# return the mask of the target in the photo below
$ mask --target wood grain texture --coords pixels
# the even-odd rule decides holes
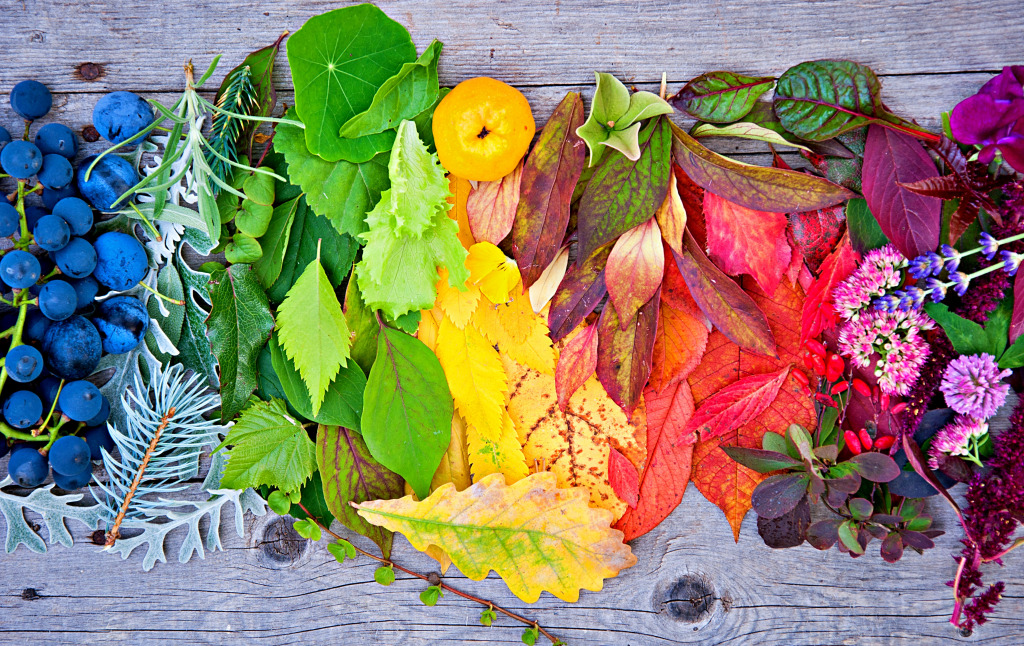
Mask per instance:
[[[732,2],[653,0],[601,4],[592,0],[450,1],[404,0],[379,2],[385,12],[408,27],[421,50],[435,36],[446,44],[439,73],[447,86],[471,76],[490,75],[522,88],[542,124],[567,90],[593,95],[593,70],[609,71],[642,89],[655,90],[663,71],[673,93],[689,78],[712,69],[777,75],[794,63],[820,58],[850,58],[871,66],[882,76],[884,100],[895,112],[937,129],[939,114],[973,92],[1003,65],[1024,63],[1024,32],[1020,28],[1020,0],[908,0]],[[690,486],[681,506],[658,528],[632,545],[640,562],[598,593],[584,592],[579,604],[566,604],[548,595],[530,607],[511,596],[501,580],[467,581],[453,568],[445,581],[535,619],[570,644],[905,645],[983,642],[993,646],[1024,644],[1024,570],[1016,553],[991,577],[1006,580],[1008,594],[990,622],[967,639],[948,623],[952,592],[943,584],[953,576],[959,530],[951,511],[936,501],[931,507],[947,533],[925,556],[908,553],[898,566],[885,564],[877,555],[877,542],[861,560],[808,548],[772,551],[760,542],[753,517],[747,518],[737,545],[721,513]],[[248,518],[246,538],[238,538],[228,525],[221,529],[227,550],[184,565],[172,560],[182,536],[175,533],[166,549],[173,563],[142,573],[140,552],[125,562],[93,545],[84,526],[72,525],[75,547],[52,546],[45,556],[21,549],[0,557],[0,644],[348,644],[519,643],[523,627],[501,619],[489,630],[478,625],[480,607],[448,594],[436,608],[424,608],[416,597],[424,585],[403,575],[388,589],[373,583],[375,564],[364,559],[339,566],[325,549],[299,538],[284,518]],[[187,57],[204,66],[216,52],[224,54],[220,77],[253,49],[271,43],[283,30],[295,31],[310,16],[345,3],[302,0],[224,0],[185,3],[0,0],[1,95],[25,77],[42,81],[55,92],[55,109],[41,123],[60,120],[80,132],[102,92],[127,88],[167,102],[182,85],[181,65]],[[755,164],[769,161],[761,144],[732,140],[715,142],[712,148]],[[423,572],[434,570],[434,562],[397,539],[395,560]],[[276,74],[281,100],[291,104],[290,77],[282,56]],[[0,124],[18,133],[21,124],[2,103]],[[102,149],[101,142],[84,146],[84,154]]]

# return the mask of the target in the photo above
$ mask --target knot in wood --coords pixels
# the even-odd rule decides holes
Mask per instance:
[[[717,599],[714,587],[704,574],[687,574],[669,586],[662,602],[663,607],[671,618],[681,622],[690,623],[695,623],[708,619],[713,611]]]
[[[275,517],[264,526],[262,535],[256,543],[261,564],[272,569],[282,569],[296,563],[305,552],[308,546],[308,541],[298,534],[294,529],[290,520],[285,517]]]
[[[74,77],[80,80],[89,81],[94,81],[101,77],[105,74],[105,69],[103,65],[90,62],[83,62],[75,68]]]
[[[24,589],[21,594],[21,598],[24,600],[37,600],[41,598],[36,589],[30,587]]]

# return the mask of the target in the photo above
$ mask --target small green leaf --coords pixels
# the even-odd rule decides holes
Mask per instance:
[[[248,198],[241,201],[241,208],[235,216],[235,225],[239,231],[253,238],[258,238],[266,234],[274,213],[274,207],[270,205],[260,204]]]
[[[482,626],[490,627],[497,618],[495,611],[489,607],[482,611],[480,618],[480,622]]]
[[[321,528],[312,520],[307,519],[305,520],[297,520],[293,523],[293,527],[297,533],[304,538],[315,541],[319,541],[322,536]]]
[[[874,513],[874,508],[871,502],[864,498],[853,498],[848,503],[849,509],[851,514],[855,520],[862,521],[867,520]]]
[[[1000,369],[1012,369],[1024,366],[1024,335],[1016,340],[1005,352],[998,360],[998,365]]]
[[[929,529],[932,524],[932,520],[930,517],[922,516],[917,516],[909,521],[907,525],[907,530],[918,531],[924,531]]]
[[[798,424],[792,424],[787,429],[787,437],[796,447],[799,452],[800,456],[804,459],[813,461],[814,457],[813,450],[813,441],[808,431]]]
[[[865,550],[860,544],[857,538],[857,531],[856,527],[852,521],[846,521],[839,526],[838,531],[839,538],[846,547],[852,552],[859,554],[863,554]]]
[[[772,451],[780,453],[788,454],[788,443],[783,435],[771,431],[767,431],[762,438],[762,448],[767,451]]]
[[[287,495],[290,502],[294,504],[299,504],[301,501],[301,491],[290,491]]]
[[[454,407],[444,372],[435,354],[419,340],[393,328],[384,328],[378,338],[377,358],[370,372],[365,390],[362,420],[362,435],[373,457],[386,467],[404,477],[421,500],[427,497],[433,475],[449,445]]]
[[[224,250],[226,260],[232,264],[247,264],[255,262],[261,258],[263,254],[261,246],[257,240],[250,236],[242,232],[234,233],[230,243],[228,243]]]
[[[639,160],[641,153],[638,138],[641,120],[673,112],[672,106],[651,92],[637,92],[630,96],[628,89],[617,78],[610,74],[595,72],[597,85],[588,119],[576,130],[576,134],[586,142],[590,154],[588,166],[593,166],[602,158],[606,147],[614,148],[633,161]]]
[[[279,490],[274,490],[269,495],[266,500],[272,510],[279,515],[286,515],[289,511],[291,507],[291,503],[286,494]]]
[[[309,390],[312,402],[312,412],[315,416],[322,405],[325,394],[331,382],[348,360],[350,343],[348,326],[332,286],[320,262],[318,258],[309,264],[303,273],[288,292],[277,313],[277,328],[282,347],[295,364]]]
[[[374,579],[379,584],[386,587],[391,585],[395,580],[395,575],[393,567],[386,565],[377,568],[374,573]]]
[[[275,179],[271,176],[265,173],[252,173],[243,182],[242,189],[249,200],[258,204],[270,206],[274,204],[275,194]],[[259,170],[272,171],[272,169],[262,166]]]
[[[423,604],[429,606],[435,606],[439,599],[444,596],[440,586],[429,586],[420,593],[420,599]]]
[[[539,638],[539,628],[536,626],[532,626],[525,629],[522,638],[522,643],[526,644],[529,646],[534,646]]]
[[[772,87],[774,79],[770,77],[750,77],[726,71],[716,71],[703,74],[691,80],[674,96],[669,99],[669,104],[699,120],[716,123],[729,123],[743,118],[750,112],[758,98]]]
[[[315,446],[300,423],[287,412],[283,400],[273,398],[269,403],[256,400],[241,413],[220,447],[231,446],[221,483],[223,487],[238,489],[268,485],[287,491],[297,491],[311,476],[315,468]]]
[[[266,289],[270,288],[280,276],[286,251],[289,245],[291,231],[300,203],[301,198],[293,198],[274,208],[269,222],[264,234],[259,241],[263,250],[263,254],[260,259],[254,262],[253,267],[260,282]]]
[[[885,246],[889,241],[863,198],[850,199],[846,208],[846,217],[852,245],[858,253],[863,254],[871,250]]]
[[[735,447],[723,446],[722,448],[731,459],[743,465],[760,473],[767,473],[783,469],[803,468],[803,463],[783,453],[770,450],[749,449],[742,447]]]
[[[350,542],[344,539],[338,539],[337,541],[328,545],[328,550],[336,559],[339,563],[343,563],[347,557],[348,558],[355,559],[357,555],[355,548]]]

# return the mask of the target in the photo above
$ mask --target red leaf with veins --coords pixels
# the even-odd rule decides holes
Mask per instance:
[[[834,309],[834,298],[832,293],[835,287],[849,276],[856,268],[861,256],[852,248],[848,235],[844,235],[835,251],[827,257],[821,266],[821,273],[808,290],[801,314],[801,344],[809,339],[818,337],[822,332],[834,328],[839,321]]]
[[[555,384],[559,409],[564,410],[570,398],[587,380],[595,372],[597,363],[598,337],[597,332],[598,326],[590,325],[566,343],[560,354],[555,374]]]
[[[750,274],[767,294],[774,292],[791,260],[792,250],[786,238],[787,221],[784,214],[754,210],[729,201],[706,190],[704,197],[704,212],[707,229],[709,256],[726,273],[731,275]]]
[[[627,326],[622,326],[613,303],[607,302],[598,323],[598,351],[597,376],[612,400],[629,415],[640,401],[643,390],[649,379],[652,367],[652,359],[660,306],[660,290],[629,320]]]
[[[845,230],[845,205],[806,212],[789,214],[789,224],[793,239],[811,270],[816,273],[820,270],[822,263],[835,247]]]
[[[635,509],[638,503],[639,489],[639,477],[635,466],[613,446],[609,452],[608,476],[610,485],[618,497],[625,502],[630,509]]]
[[[696,433],[700,433],[700,440],[706,440],[720,436],[745,424],[758,415],[774,402],[781,386],[791,370],[788,365],[774,373],[757,374],[744,377],[717,392],[703,401],[685,429],[683,441],[696,441]]]
[[[612,249],[605,268],[605,280],[610,300],[614,304],[622,325],[627,325],[641,306],[653,297],[661,283],[664,270],[665,258],[660,229],[654,217],[646,222],[631,229],[619,237]]]

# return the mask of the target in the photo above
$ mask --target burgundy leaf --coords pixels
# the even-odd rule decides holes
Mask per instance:
[[[873,482],[885,483],[899,477],[900,469],[893,459],[887,455],[876,452],[866,452],[852,457],[849,461],[862,477]]]
[[[640,401],[644,387],[648,382],[652,368],[652,360],[660,306],[660,286],[655,294],[632,318],[632,322],[623,328],[613,305],[610,301],[606,303],[598,323],[598,351],[597,376],[612,400],[630,415]]]
[[[1013,290],[1014,298],[1012,314],[1009,330],[1009,344],[1014,344],[1024,331],[1024,271],[1018,271],[1015,278]]]
[[[823,520],[811,524],[808,528],[806,536],[807,541],[815,548],[821,550],[826,550],[831,548],[839,540],[838,529],[841,524],[841,520]]]
[[[835,206],[818,210],[788,214],[789,229],[808,267],[816,274],[827,256],[833,251],[845,230],[845,206]]]
[[[777,549],[796,547],[804,542],[810,522],[810,506],[806,494],[791,511],[771,520],[760,516],[757,519],[758,532],[767,546]]]
[[[566,336],[582,322],[596,307],[607,293],[604,275],[604,269],[613,245],[607,245],[590,256],[583,264],[572,263],[551,301],[548,317],[548,323],[551,339],[556,342]]]
[[[800,501],[806,497],[809,479],[808,475],[804,473],[796,474],[781,474],[769,477],[758,485],[751,496],[751,503],[752,507],[759,517],[770,519],[778,518],[794,509]]]

